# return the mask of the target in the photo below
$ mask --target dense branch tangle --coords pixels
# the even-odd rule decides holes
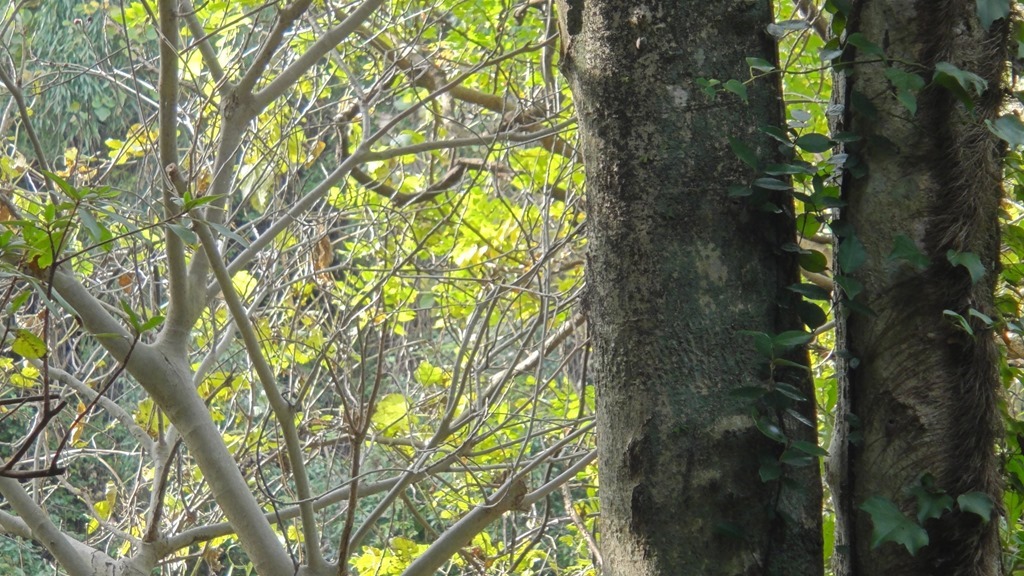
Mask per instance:
[[[574,308],[580,289],[580,174],[564,129],[572,123],[564,92],[550,73],[549,11],[534,8],[514,18],[512,7],[470,2],[443,7],[400,1],[200,4],[162,0],[91,14],[107,20],[96,43],[116,52],[100,66],[123,102],[105,149],[83,149],[51,159],[22,139],[4,152],[19,168],[4,172],[3,304],[9,324],[3,345],[4,397],[30,397],[45,386],[80,411],[56,418],[42,435],[25,436],[34,416],[31,402],[9,414],[4,423],[5,458],[31,440],[17,467],[32,470],[56,459],[69,473],[27,484],[1,479],[0,531],[42,543],[68,574],[147,574],[158,564],[175,574],[184,562],[205,562],[212,569],[251,562],[264,574],[400,573],[430,574],[451,559],[464,571],[510,571],[554,565],[557,538],[592,528],[593,494],[578,487],[593,477],[584,333]],[[66,501],[91,519],[76,528],[48,522],[41,504]],[[7,78],[31,78],[11,72],[38,66],[30,51],[14,51],[1,63]],[[51,166],[67,188],[36,191],[30,183],[41,166]],[[30,13],[9,13],[3,34],[31,36]],[[40,106],[47,92],[10,80],[8,90]],[[550,495],[566,482],[577,501],[571,514]],[[27,113],[10,122],[26,135],[33,119]],[[578,538],[578,561],[587,564],[586,538]],[[30,331],[29,318],[45,318],[44,330]]]

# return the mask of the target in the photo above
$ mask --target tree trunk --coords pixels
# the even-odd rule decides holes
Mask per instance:
[[[783,122],[778,78],[749,84],[749,105],[731,91],[707,96],[698,79],[749,79],[746,56],[775,61],[775,45],[764,31],[772,15],[767,0],[719,3],[689,0],[647,4],[623,0],[567,0],[559,3],[563,47],[561,69],[570,80],[578,116],[587,180],[588,222],[588,314],[594,341],[604,573],[610,575],[821,575],[820,482],[815,459],[798,468],[783,466],[783,478],[761,481],[777,464],[784,445],[759,432],[751,415],[751,403],[734,391],[770,388],[783,379],[811,399],[812,389],[806,373],[774,374],[744,329],[772,335],[798,327],[794,295],[785,288],[798,281],[796,263],[779,247],[794,240],[790,204],[764,195],[758,202],[727,196],[728,185],[746,185],[754,175],[730,149],[730,135],[752,146],[764,162],[772,160],[776,149],[757,127]],[[761,407],[760,418],[778,423],[788,439],[815,442],[815,430]],[[796,406],[813,423],[813,400]],[[784,208],[780,214],[764,210],[767,199]]]
[[[894,502],[910,520],[922,510],[913,491],[952,497],[952,509],[924,523],[930,543],[914,555],[892,541],[872,549],[872,518],[865,510],[852,512],[852,573],[860,575],[999,575],[998,519],[960,510],[955,500],[965,493],[982,492],[998,507],[1000,496],[998,464],[994,452],[998,429],[996,352],[991,327],[977,312],[994,319],[993,294],[998,269],[1002,147],[983,122],[997,116],[1002,101],[1007,22],[998,20],[986,31],[979,20],[974,0],[911,2],[888,0],[855,3],[846,28],[885,51],[886,60],[861,40],[847,54],[847,128],[862,138],[851,147],[843,194],[848,206],[835,230],[840,239],[837,260],[853,283],[840,279],[854,305],[846,305],[851,409],[861,426],[850,452],[852,507],[859,507],[875,496]],[[972,101],[972,111],[947,87],[933,81],[916,95],[916,115],[910,111],[904,94],[889,81],[902,73],[920,74],[923,84],[945,69],[948,62],[987,81],[987,90],[977,92],[970,84],[962,92]]]

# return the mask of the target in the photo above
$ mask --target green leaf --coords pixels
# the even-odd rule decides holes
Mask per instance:
[[[807,344],[813,339],[814,335],[803,331],[785,331],[773,337],[772,342],[776,350],[780,351],[784,351],[796,348]]]
[[[927,84],[924,79],[918,75],[893,67],[885,69],[885,74],[892,84],[896,91],[898,101],[903,104],[912,115],[916,114],[917,106],[916,94]]]
[[[875,55],[884,58],[884,52],[879,46],[868,40],[866,36],[860,32],[856,32],[849,35],[846,40],[847,44],[855,47],[864,54],[871,55]]]
[[[761,58],[753,57],[747,57],[746,62],[750,68],[763,72],[770,72],[776,69],[775,65]]]
[[[967,319],[953,310],[946,309],[942,312],[944,316],[948,318],[955,323],[966,333],[971,336],[974,336],[974,332]]]
[[[858,269],[866,262],[867,256],[865,248],[856,235],[851,234],[842,240],[837,249],[836,259],[843,274],[850,274],[854,272]]]
[[[799,255],[799,265],[808,272],[819,273],[826,271],[828,267],[828,260],[824,253],[813,250]]]
[[[977,14],[984,28],[989,29],[994,21],[1008,17],[1010,13],[1011,5],[1011,0],[977,0]]]
[[[732,198],[747,197],[753,195],[753,190],[748,187],[743,186],[739,185],[729,185],[727,192],[728,197]]]
[[[804,213],[798,215],[796,219],[797,235],[802,238],[808,238],[814,236],[820,229],[821,223],[817,215],[813,213]]]
[[[827,316],[824,310],[819,306],[807,300],[802,300],[796,304],[797,312],[801,321],[811,329],[814,330],[824,325],[827,321]]]
[[[170,222],[166,224],[170,230],[187,244],[198,244],[198,239],[194,232],[189,227],[179,223]]]
[[[808,152],[815,153],[822,153],[831,149],[834,144],[831,139],[824,135],[816,133],[809,133],[798,137],[795,142],[796,146]]]
[[[965,252],[961,253],[950,249],[947,253],[947,258],[950,263],[955,266],[962,266],[967,269],[972,279],[972,283],[976,283],[980,280],[984,278],[986,271],[978,255],[972,252]]]
[[[991,520],[993,510],[995,505],[991,498],[986,493],[974,491],[962,494],[957,498],[957,503],[961,511],[973,513],[981,517],[986,524]]]
[[[27,359],[37,359],[42,357],[46,354],[47,350],[46,344],[37,336],[28,330],[24,329],[18,329],[14,340],[11,347],[13,352]]]
[[[737,95],[744,103],[748,102],[746,86],[741,82],[734,79],[730,79],[723,84],[724,89]]]
[[[757,415],[755,418],[756,427],[767,437],[781,443],[786,443],[786,437],[781,427],[767,416]]]
[[[783,473],[782,465],[777,461],[771,460],[762,463],[759,470],[759,475],[762,482],[770,482],[779,479]]]
[[[894,240],[893,250],[888,257],[891,260],[905,260],[920,270],[927,267],[929,263],[928,257],[918,249],[917,245],[908,237],[904,235],[898,235]]]
[[[794,449],[791,447],[786,449],[780,457],[780,462],[787,465],[795,467],[803,467],[817,464],[817,460],[814,456],[809,455],[802,451]]]
[[[786,397],[799,402],[807,401],[807,398],[799,389],[792,385],[785,382],[776,382],[774,385],[774,390]],[[806,368],[805,366],[801,366],[797,365],[801,368]]]
[[[828,451],[812,442],[796,440],[791,442],[791,447],[804,453],[813,456],[823,457],[828,455]]]
[[[848,300],[854,300],[858,295],[862,293],[864,288],[862,283],[851,277],[843,275],[837,275],[833,277],[835,282],[842,290]],[[852,304],[852,302],[848,302],[848,304]]]
[[[774,351],[771,337],[766,333],[754,331],[740,330],[737,334],[745,336],[752,336],[754,339],[754,346],[758,353],[765,358],[771,360],[774,356]]]
[[[871,547],[876,548],[884,542],[892,542],[904,545],[911,555],[915,555],[917,551],[928,544],[929,540],[927,532],[919,525],[904,515],[892,501],[875,495],[866,501],[859,507],[871,516],[873,526]]]
[[[762,177],[764,178],[759,178],[754,181],[753,185],[760,188],[770,190],[791,190],[792,186],[785,182],[774,178]]]
[[[994,121],[990,120],[985,121],[990,131],[998,137],[1015,147],[1024,145],[1024,124],[1016,114],[1005,114]]]
[[[826,301],[831,300],[831,294],[826,290],[816,285],[804,283],[789,286],[788,289],[812,300],[822,300]]]
[[[976,74],[961,69],[948,62],[941,62],[936,65],[933,81],[938,84],[950,90],[969,109],[973,109],[973,97],[981,94],[987,89],[987,81]]]
[[[934,478],[927,474],[922,480],[921,485],[910,488],[910,493],[915,496],[917,504],[917,523],[922,524],[927,520],[941,517],[945,511],[951,510],[954,502],[952,497],[940,490],[936,490],[933,486],[934,482]]]
[[[80,201],[83,197],[80,191],[59,176],[51,172],[43,171],[44,174],[50,179],[68,196],[76,201]]]
[[[740,140],[733,137],[729,137],[730,147],[736,155],[739,158],[750,167],[756,170],[758,167],[758,160],[756,152],[749,146]]]

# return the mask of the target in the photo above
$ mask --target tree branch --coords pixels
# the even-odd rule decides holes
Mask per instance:
[[[260,108],[264,107],[279,97],[299,80],[299,78],[354,31],[383,4],[383,0],[366,0],[343,21],[338,25],[324,33],[318,40],[309,47],[307,51],[286,68],[262,90],[254,95],[255,104]],[[240,89],[245,85],[240,82]]]
[[[30,531],[33,539],[47,549],[67,572],[72,576],[94,576],[98,573],[110,573],[116,561],[101,552],[78,542],[76,546],[73,540],[53,524],[46,512],[32,499],[17,480],[0,477],[0,492],[18,515],[19,518]]]
[[[253,88],[265,70],[278,47],[283,39],[285,31],[292,26],[297,19],[303,15],[313,0],[296,0],[279,11],[277,20],[249,69],[238,82],[237,91],[246,94],[252,93]]]
[[[304,537],[304,545],[309,565],[315,569],[326,565],[320,550],[319,529],[312,503],[312,495],[301,445],[295,425],[294,412],[281,394],[276,384],[276,378],[261,350],[259,339],[238,294],[234,289],[231,278],[217,250],[216,243],[206,224],[195,220],[193,227],[199,237],[236,327],[241,335],[251,362],[258,376],[267,399],[273,410],[284,439],[298,497]]]

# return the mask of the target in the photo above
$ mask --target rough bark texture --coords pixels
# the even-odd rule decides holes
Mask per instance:
[[[749,143],[768,161],[776,151],[757,127],[782,122],[778,80],[761,80],[749,86],[749,105],[728,92],[709,97],[698,88],[697,78],[748,79],[745,56],[775,60],[775,46],[764,31],[771,18],[770,2],[760,0],[647,2],[619,0],[570,0],[559,3],[563,47],[561,69],[570,80],[578,115],[587,178],[589,319],[594,337],[598,399],[598,435],[604,571],[606,575],[811,575],[822,573],[819,467],[786,468],[786,482],[762,482],[758,475],[762,461],[777,459],[782,447],[756,430],[747,401],[729,393],[746,386],[769,387],[769,365],[741,330],[776,333],[797,327],[794,297],[785,287],[798,281],[796,263],[779,247],[794,240],[790,209],[779,215],[759,209],[758,203],[726,196],[729,184],[746,184],[754,174],[730,151],[729,135]],[[791,437],[815,442],[814,431],[787,418],[782,426]],[[813,395],[806,373],[774,375]],[[812,401],[801,404],[804,416],[814,421]]]
[[[874,313],[853,312],[848,319],[848,348],[854,358],[849,375],[852,412],[860,418],[862,442],[852,445],[850,466],[853,506],[877,495],[893,500],[912,518],[918,508],[910,492],[926,473],[936,478],[936,487],[954,497],[978,490],[1000,503],[999,475],[994,450],[998,430],[996,358],[990,328],[969,313],[973,309],[993,317],[993,292],[998,268],[1001,147],[982,122],[999,114],[1005,53],[1006,22],[997,22],[986,32],[977,18],[975,0],[861,1],[855,4],[847,33],[859,32],[883,49],[893,66],[931,80],[937,63],[948,62],[989,82],[970,113],[947,88],[932,84],[920,92],[916,116],[898,102],[877,55],[856,54],[848,81],[847,129],[864,137],[850,152],[862,166],[845,177],[844,196],[848,204],[837,232],[856,235],[866,249],[867,261],[851,274],[865,289],[857,299]],[[979,516],[955,510],[925,524],[931,543],[913,556],[893,542],[871,550],[871,518],[860,510],[853,517],[852,565],[855,575],[999,575],[998,519],[983,523]],[[909,238],[928,259],[926,267],[889,256],[899,235]],[[950,264],[949,251],[976,254],[984,266],[984,277],[973,282],[967,267]],[[969,320],[973,336],[943,313],[950,310]],[[839,262],[851,245],[848,237],[840,245]]]

